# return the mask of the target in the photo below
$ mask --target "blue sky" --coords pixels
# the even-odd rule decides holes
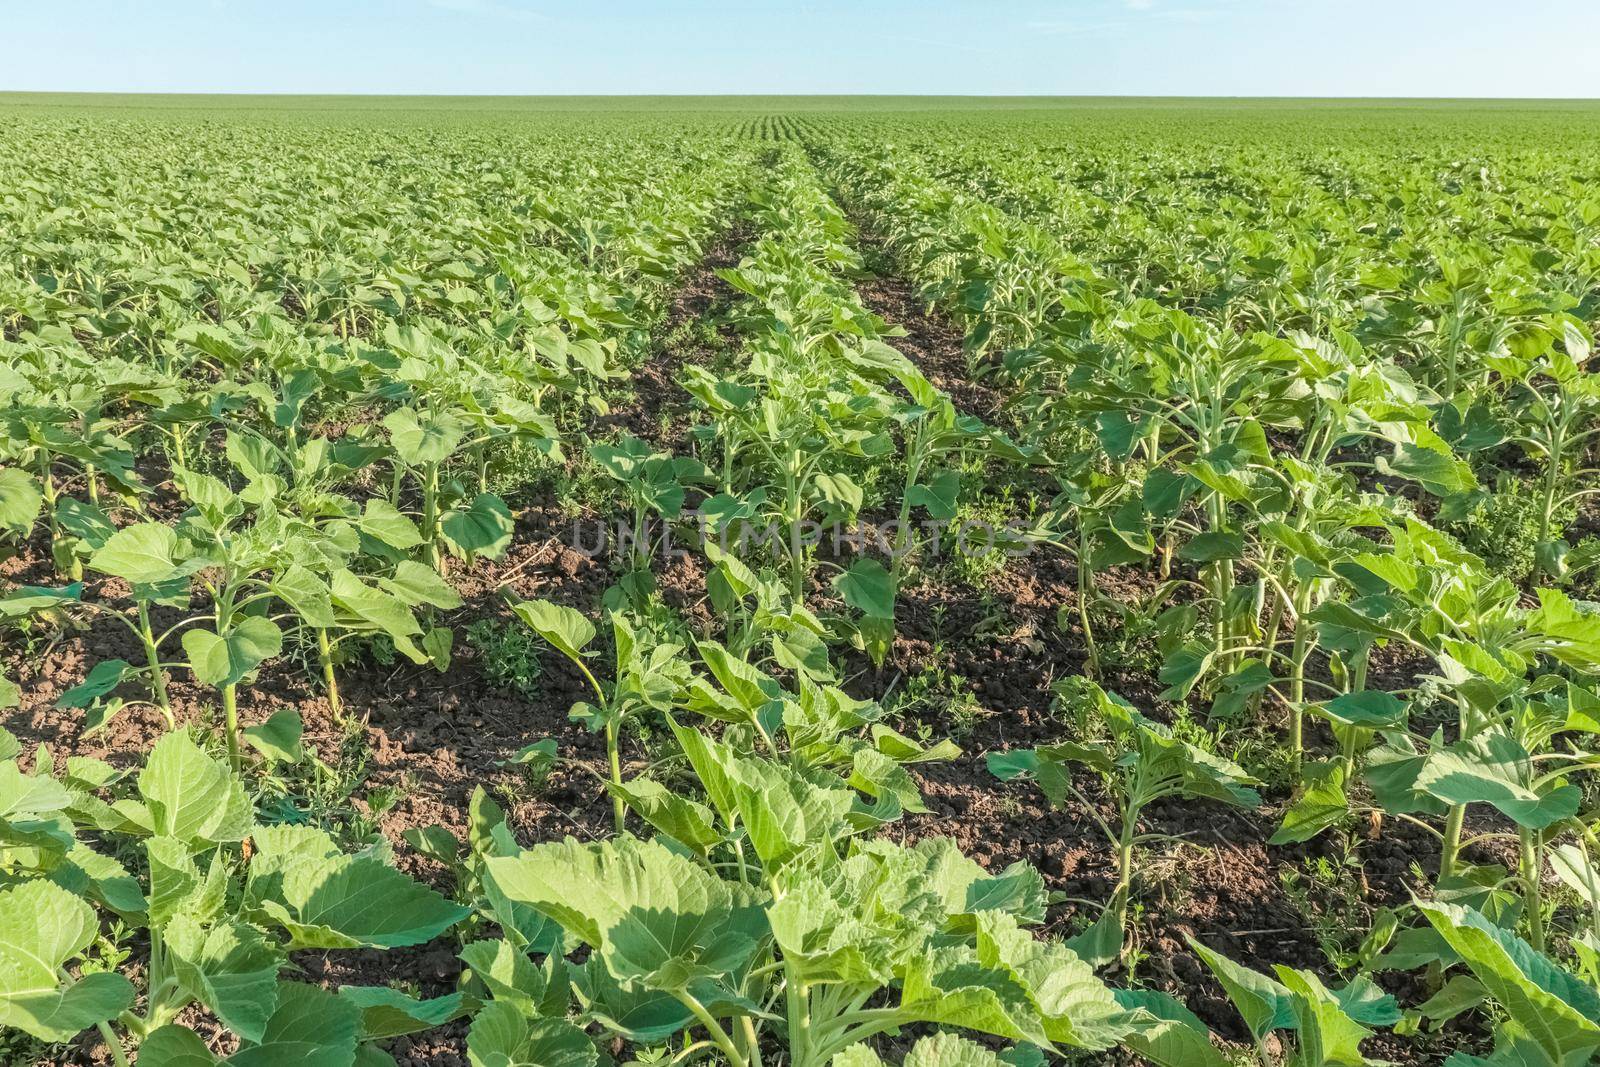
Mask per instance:
[[[1600,96],[1600,0],[823,0],[45,0],[0,0],[6,40],[0,90],[501,93],[615,92],[634,93],[832,92],[1163,95],[1504,96]]]

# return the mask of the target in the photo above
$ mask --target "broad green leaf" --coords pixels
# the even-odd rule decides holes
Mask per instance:
[[[1276,980],[1237,963],[1189,937],[1188,944],[1211,970],[1244,1019],[1251,1034],[1258,1042],[1273,1030],[1291,1029],[1297,1025],[1293,994]]]
[[[559,922],[575,939],[594,948],[613,976],[666,990],[683,989],[696,979],[726,975],[748,960],[764,933],[765,921],[758,894],[711,875],[703,867],[653,841],[647,843],[627,836],[587,846],[572,840],[538,845],[516,856],[487,858],[485,873],[509,900],[529,905]]]
[[[158,523],[140,523],[123,528],[109,538],[103,546],[92,554],[88,562],[89,567],[100,572],[122,578],[134,584],[156,583],[171,578],[178,570],[178,535],[172,528]]]
[[[497,496],[491,493],[480,493],[467,506],[452,511],[443,518],[441,527],[445,542],[464,555],[497,558],[509,546],[514,532],[515,522],[508,506]]]
[[[195,677],[205,684],[220,688],[236,684],[267,660],[277,656],[282,649],[283,637],[281,629],[268,618],[252,616],[242,620],[222,635],[204,629],[190,629],[183,633],[182,644]]]
[[[216,1067],[221,1062],[210,1051],[204,1040],[193,1031],[176,1024],[167,1024],[151,1032],[139,1046],[138,1067]]]
[[[846,603],[869,619],[890,620],[894,618],[894,591],[892,576],[876,559],[864,558],[857,560],[849,569],[833,578],[834,586]]]
[[[330,592],[326,582],[306,567],[295,563],[271,581],[272,591],[281,599],[309,626],[320,629],[329,629],[336,626]]]
[[[1314,710],[1321,712],[1333,721],[1343,724],[1376,729],[1396,728],[1403,724],[1406,714],[1406,704],[1391,693],[1374,690],[1343,694],[1323,704],[1309,706]]]
[[[56,698],[56,707],[86,707],[122,684],[122,680],[134,671],[126,659],[103,659],[90,668],[90,673],[81,681]]]
[[[304,857],[286,863],[259,903],[265,912],[291,934],[291,946],[297,948],[392,948],[425,943],[466,917],[467,910],[374,857],[333,855],[319,858]]]
[[[0,468],[0,526],[16,534],[26,534],[42,510],[44,498],[37,479],[26,471],[12,467]]]
[[[1487,803],[1522,826],[1539,830],[1577,814],[1581,793],[1576,785],[1533,787],[1533,771],[1528,752],[1509,734],[1497,732],[1474,736],[1430,755],[1416,778],[1417,787],[1447,804]]]
[[[392,577],[378,579],[379,586],[392,595],[411,606],[429,605],[445,610],[452,610],[461,606],[462,601],[458,593],[433,569],[423,564],[407,560],[398,564]]]
[[[1114,996],[1118,1004],[1133,1016],[1133,1026],[1122,1041],[1127,1047],[1159,1067],[1227,1067],[1228,1062],[1211,1042],[1209,1032],[1203,1023],[1177,1000],[1155,990],[1114,990]]]
[[[401,551],[407,551],[422,544],[423,538],[415,523],[387,501],[380,498],[372,498],[367,501],[358,525],[362,532],[391,547]]]
[[[166,933],[174,974],[186,992],[197,999],[247,1042],[263,1040],[281,988],[276,977],[288,963],[281,949],[256,926],[229,920],[206,929],[186,915],[179,915],[169,923]]]
[[[1600,993],[1533,949],[1521,939],[1488,921],[1477,911],[1448,904],[1419,902],[1417,907],[1514,1022],[1555,1063],[1565,1063],[1568,1056],[1580,1056],[1600,1050]]]
[[[156,837],[145,840],[145,847],[150,886],[147,909],[151,927],[164,927],[178,912],[201,881],[201,873],[194,861],[188,844],[173,837]]]
[[[572,608],[545,600],[522,600],[511,603],[512,611],[536,633],[548,643],[575,661],[583,659],[583,651],[595,636],[595,627],[582,613]]]
[[[485,1005],[474,1018],[467,1040],[469,1061],[473,1067],[594,1067],[598,1060],[598,1051],[584,1032],[563,1019],[541,1018],[529,1019],[508,1003],[496,1001]]]
[[[265,758],[268,764],[296,764],[303,758],[304,752],[302,744],[303,725],[299,713],[285,709],[276,712],[264,723],[246,728],[241,731],[242,737]]]
[[[1305,787],[1286,812],[1282,823],[1268,843],[1276,845],[1306,841],[1344,820],[1349,813],[1349,803],[1345,788],[1346,766],[1341,758],[1307,765],[1302,769]]]
[[[466,433],[467,426],[453,415],[446,414],[427,416],[408,408],[401,408],[392,412],[383,419],[383,425],[389,431],[391,443],[396,453],[404,463],[415,466],[426,466],[440,463],[453,453]]]
[[[1305,1067],[1368,1067],[1369,1062],[1361,1053],[1359,1045],[1372,1032],[1347,1015],[1336,998],[1314,974],[1279,965],[1276,969],[1281,982],[1291,995],[1296,1022],[1298,1052],[1296,1063]]]
[[[566,963],[556,955],[548,956],[544,965],[538,965],[523,951],[505,940],[475,942],[466,946],[460,954],[462,960],[496,1000],[510,1002],[528,1017],[562,1014],[570,997]]]
[[[93,941],[99,928],[91,906],[52,882],[34,879],[0,891],[0,1026],[15,1027],[44,1041],[65,1042],[87,1028],[114,1017],[131,1004],[135,991],[121,975],[99,972],[75,981],[63,978],[59,971]]]
[[[659,832],[667,835],[704,858],[711,847],[722,840],[722,835],[715,827],[713,813],[706,806],[673,793],[659,782],[640,777],[621,784],[606,782],[606,788],[614,796],[620,797],[625,804]]]
[[[254,822],[252,806],[242,784],[224,764],[204,753],[186,732],[178,731],[164,735],[155,745],[137,781],[151,819],[150,832],[194,845],[239,841],[250,835]]]
[[[337,991],[340,997],[354,1003],[361,1011],[360,1041],[385,1039],[424,1031],[444,1024],[465,1014],[464,994],[458,992],[423,1001],[388,987],[343,986]]]
[[[350,1067],[355,1057],[360,1025],[360,1009],[353,1003],[318,987],[285,981],[279,984],[276,1004],[260,1041],[247,1044],[227,1060],[230,1067]]]

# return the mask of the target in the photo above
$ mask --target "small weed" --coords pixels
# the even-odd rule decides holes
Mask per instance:
[[[525,627],[509,625],[499,619],[482,619],[469,624],[464,633],[466,644],[475,651],[478,664],[486,678],[496,685],[528,699],[534,699],[539,693],[543,667],[541,657],[546,648],[545,643]]]
[[[900,716],[940,724],[954,737],[968,736],[980,721],[991,713],[978,702],[966,677],[939,666],[930,665],[907,677],[904,687],[889,701],[889,712]]]

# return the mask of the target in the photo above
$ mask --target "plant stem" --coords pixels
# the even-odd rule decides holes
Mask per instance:
[[[326,628],[317,628],[317,635],[319,656],[331,711],[336,718],[343,718],[343,706],[335,674],[332,650]]]
[[[1520,861],[1524,892],[1525,909],[1529,933],[1529,943],[1536,951],[1545,952],[1545,938],[1541,876],[1542,859],[1535,832],[1525,827],[1519,827]]]
[[[686,990],[674,991],[674,996],[690,1010],[706,1029],[715,1043],[727,1058],[732,1067],[741,1067],[746,1062],[726,1031],[697,999]]]
[[[242,766],[238,738],[238,722],[236,696],[236,685],[226,685],[221,689],[224,714],[224,729],[229,765],[234,772],[239,772]]]
[[[175,721],[172,711],[164,673],[149,616],[148,603],[140,601],[137,608],[139,627],[139,635],[151,673],[151,687],[152,693],[166,720],[169,729],[175,728]]]
[[[790,1052],[790,1063],[796,1067],[810,1067],[810,1048],[811,1040],[809,1006],[805,987],[789,977],[786,981],[786,991]]]
[[[1442,881],[1455,873],[1465,813],[1465,804],[1451,806],[1447,817],[1441,849],[1441,854],[1437,881]]]
[[[438,520],[439,470],[437,464],[429,464],[425,470],[423,493],[423,513],[424,559],[429,566],[442,574],[441,563],[437,542],[439,534]]]
[[[97,1028],[107,1046],[116,1067],[129,1067],[129,1062],[126,1053],[108,1022],[97,1023]]]
[[[1088,608],[1088,596],[1093,583],[1087,556],[1087,539],[1080,516],[1077,559],[1077,604],[1080,623],[1083,630],[1087,657],[1085,674],[1092,679],[1100,676],[1100,665],[1097,645],[1094,638],[1092,624]]]
[[[619,735],[618,724],[615,717],[608,717],[606,724],[606,742],[611,781],[616,786],[622,785],[621,773]],[[615,832],[621,834],[624,828],[625,814],[625,807],[621,796],[613,794],[612,800]]]

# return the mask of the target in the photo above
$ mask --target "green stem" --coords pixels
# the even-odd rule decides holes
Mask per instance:
[[[1525,827],[1519,827],[1520,862],[1530,946],[1541,953],[1545,951],[1545,936],[1541,877],[1542,860],[1535,832]]]
[[[175,728],[175,720],[172,711],[164,672],[160,660],[159,651],[150,620],[148,604],[141,600],[137,605],[138,619],[138,633],[145,652],[151,675],[151,685],[152,693],[166,720],[169,729]]]
[[[223,703],[225,739],[229,764],[232,770],[237,773],[241,770],[242,765],[238,740],[238,721],[236,695],[236,685],[226,685],[221,689]]]
[[[810,1067],[811,1027],[807,994],[804,985],[796,982],[792,977],[786,978],[786,997],[788,1009],[788,1023],[791,1064],[795,1067]]]
[[[618,723],[614,717],[608,717],[606,724],[606,742],[611,782],[618,787],[622,785]],[[624,828],[625,814],[625,807],[621,796],[614,793],[612,798],[615,833],[621,834]]]
[[[103,1021],[97,1024],[97,1028],[107,1046],[116,1067],[129,1067],[129,1061],[125,1052],[109,1023]]]
[[[706,1029],[714,1042],[727,1058],[732,1067],[741,1067],[746,1062],[726,1031],[700,1002],[686,990],[674,991],[674,996],[690,1010]]]
[[[1297,774],[1301,766],[1304,744],[1304,720],[1303,707],[1305,687],[1305,667],[1310,651],[1310,627],[1304,611],[1304,596],[1297,597],[1296,612],[1291,660],[1289,742],[1292,764]]]
[[[1447,816],[1443,837],[1437,882],[1441,882],[1455,873],[1456,870],[1466,807],[1463,803],[1451,807]]]
[[[1100,674],[1100,662],[1088,606],[1089,594],[1092,587],[1092,575],[1087,556],[1087,540],[1080,515],[1077,560],[1077,605],[1080,622],[1083,632],[1087,656],[1086,673],[1090,678],[1098,678]]]
[[[334,668],[331,643],[326,628],[317,628],[318,650],[331,711],[336,718],[343,718],[343,708]]]
[[[1118,846],[1118,879],[1110,906],[1114,909],[1119,929],[1124,928],[1130,898],[1133,855],[1137,818],[1140,809],[1131,803],[1125,811]]]
[[[437,542],[439,534],[438,523],[439,470],[437,464],[429,464],[425,470],[423,493],[423,514],[422,519],[424,542],[424,559],[429,566],[442,574]]]

